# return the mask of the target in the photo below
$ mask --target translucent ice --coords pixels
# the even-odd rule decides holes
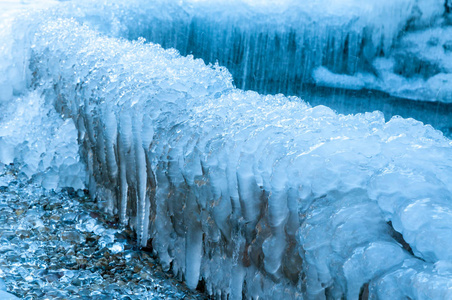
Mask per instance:
[[[0,299],[9,300],[17,300],[20,298],[18,298],[12,294],[9,293],[5,291],[0,290]]]
[[[6,285],[3,279],[0,279],[0,291],[6,291]]]
[[[77,137],[77,132],[72,119],[62,119],[60,114],[56,112],[52,104],[46,104],[45,99],[36,92],[31,92],[23,96],[15,97],[2,106],[0,117],[1,122],[0,131],[0,162],[5,164],[14,163],[22,166],[21,171],[29,178],[33,177],[35,182],[50,190],[65,187],[72,187],[76,189],[84,188],[85,176],[85,168],[79,159]]]
[[[452,102],[450,91],[444,89],[449,81],[450,73],[444,70],[441,75],[414,79],[397,65],[384,72],[378,68],[377,63],[380,58],[394,59],[403,65],[407,65],[416,73],[425,73],[416,67],[421,64],[435,66],[439,55],[450,61],[447,45],[448,19],[443,0],[360,1],[356,0],[340,1],[329,0],[313,1],[257,1],[245,0],[223,1],[189,0],[176,2],[164,1],[154,1],[147,3],[136,1],[118,1],[93,5],[88,2],[78,2],[74,7],[83,13],[74,14],[81,21],[110,35],[123,36],[133,40],[143,36],[149,41],[160,44],[165,48],[175,47],[183,55],[191,54],[212,63],[218,62],[229,69],[233,76],[235,85],[243,89],[250,89],[265,93],[282,93],[296,94],[311,86],[381,90],[398,97],[420,100]],[[429,39],[437,34],[431,33],[432,27],[437,31],[444,31],[439,43],[426,45],[421,35]],[[360,84],[344,85],[344,80],[338,80],[337,75],[348,81],[353,80]],[[407,44],[406,40],[419,40],[423,43]],[[398,78],[398,84],[393,85],[392,77]]]
[[[379,112],[343,116],[324,106],[311,107],[297,97],[267,96],[234,88],[231,73],[217,65],[206,66],[204,62],[141,40],[132,42],[100,34],[108,22],[77,11],[77,19],[64,18],[58,10],[18,22],[25,31],[23,43],[30,46],[20,59],[25,62],[30,83],[22,82],[23,89],[47,101],[38,107],[53,106],[69,125],[59,136],[70,142],[77,136],[78,152],[89,173],[88,184],[91,194],[103,208],[134,228],[141,246],[147,246],[149,238],[163,266],[172,271],[194,289],[202,277],[208,293],[218,296],[265,298],[357,298],[364,289],[373,297],[434,299],[450,297],[452,230],[452,142],[431,127],[411,119],[393,118],[387,123]],[[76,221],[78,227],[89,232],[96,230],[94,221],[85,218]],[[58,177],[69,172],[67,168],[51,169]],[[121,245],[111,244],[111,251],[121,251]],[[60,151],[73,153],[73,146],[67,146]],[[340,81],[349,84],[348,77],[339,77]]]
[[[31,91],[27,88],[38,83],[31,81],[31,74],[28,67],[30,55],[33,47],[29,36],[35,23],[40,21],[39,13],[32,12],[44,7],[50,8],[58,2],[48,0],[30,1],[8,1],[0,3],[0,72],[3,76],[0,76],[0,163],[5,164],[14,163],[21,166],[21,173],[27,178],[32,178],[35,182],[50,190],[53,189],[57,190],[63,187],[72,187],[76,189],[81,189],[85,187],[86,173],[84,165],[80,162],[78,150],[77,131],[72,120],[57,112],[52,101],[47,100],[37,91]],[[26,20],[28,22],[14,22],[15,18]]]

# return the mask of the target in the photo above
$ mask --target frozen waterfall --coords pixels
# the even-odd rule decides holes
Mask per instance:
[[[444,0],[400,1],[337,1],[329,0],[302,2],[292,0],[276,1],[216,1],[214,6],[210,1],[188,0],[179,2],[162,0],[149,2],[135,0],[93,3],[82,1],[67,5],[71,9],[65,14],[107,35],[135,40],[143,36],[148,42],[159,43],[164,49],[175,48],[184,56],[191,55],[206,62],[227,67],[232,75],[236,87],[265,94],[281,93],[298,96],[316,105],[321,104],[328,106],[343,114],[354,114],[377,110],[382,111],[387,121],[394,115],[414,118],[442,130],[447,136],[452,137],[452,119],[451,69],[452,53],[450,49],[451,15],[445,9]]]
[[[291,91],[290,81],[300,82],[313,74],[331,82],[329,73],[347,73],[338,81],[349,86],[365,72],[370,72],[377,61],[385,65],[389,58],[378,56],[395,48],[394,43],[409,18],[413,28],[421,28],[444,13],[443,1],[378,1],[373,4],[358,6],[359,1],[345,1],[350,6],[339,12],[325,0],[304,6],[287,0],[280,8],[291,8],[285,19],[280,18],[281,11],[268,11],[271,1],[259,6],[253,1],[227,1],[214,8],[204,1],[138,3],[133,1],[94,5],[87,2],[53,3],[48,10],[23,12],[1,24],[0,70],[9,76],[0,77],[1,105],[9,110],[1,116],[0,159],[3,163],[17,162],[24,165],[23,173],[51,189],[65,186],[86,187],[104,210],[119,217],[136,231],[139,244],[145,246],[149,239],[164,268],[169,269],[194,289],[203,278],[208,293],[220,298],[356,299],[365,294],[374,299],[452,299],[452,142],[439,131],[414,119],[393,118],[387,122],[381,112],[347,115],[338,114],[326,106],[312,106],[296,97],[262,94],[237,88],[232,82],[243,88],[256,88],[266,80],[287,81],[277,83]],[[206,61],[243,60],[256,45],[265,45],[275,57],[248,57],[244,69],[232,69],[243,75],[242,81],[218,64],[208,65],[188,54],[196,47]],[[166,46],[175,46],[183,53],[135,38],[143,35]],[[275,72],[271,77],[261,77],[255,72]],[[208,37],[199,45],[197,36],[204,33]],[[234,14],[229,7],[241,7]],[[287,68],[300,63],[302,68]],[[412,10],[421,12],[412,18]],[[204,30],[191,30],[198,25]],[[294,28],[307,34],[299,35]]]

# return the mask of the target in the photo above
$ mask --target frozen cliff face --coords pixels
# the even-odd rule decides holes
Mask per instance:
[[[20,74],[5,80],[12,88],[11,113],[2,116],[2,157],[32,166],[44,156],[36,169],[55,172],[59,179],[84,173],[71,173],[83,160],[88,171],[87,186],[101,207],[135,229],[140,246],[150,240],[163,266],[172,271],[194,289],[202,277],[209,293],[218,296],[265,298],[356,298],[363,294],[382,299],[426,299],[451,298],[452,270],[451,242],[452,236],[452,143],[438,131],[415,120],[395,117],[387,123],[380,112],[341,116],[325,106],[312,107],[296,97],[266,96],[234,88],[231,73],[217,65],[207,65],[202,61],[142,40],[132,42],[118,38],[130,28],[124,16],[133,17],[135,3],[111,5],[112,9],[95,11],[81,3],[80,10],[71,9],[72,4],[64,3],[45,12],[31,13],[10,23],[10,34],[2,50],[12,57],[0,66]],[[37,145],[32,152],[21,151],[34,139]],[[168,10],[180,11],[176,4],[170,4]],[[25,126],[25,119],[41,127]],[[40,158],[27,161],[35,152]],[[101,32],[112,29],[109,36]]]

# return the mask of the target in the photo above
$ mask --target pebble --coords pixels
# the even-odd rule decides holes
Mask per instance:
[[[132,300],[151,299],[209,299],[205,294],[192,291],[163,271],[151,253],[138,250],[132,232],[127,228],[121,228],[116,221],[112,221],[112,217],[105,215],[97,209],[97,204],[83,193],[63,192],[46,192],[40,187],[27,182],[21,182],[17,175],[18,171],[12,166],[0,167],[0,181],[2,185],[0,193],[0,300],[22,299],[128,299]]]

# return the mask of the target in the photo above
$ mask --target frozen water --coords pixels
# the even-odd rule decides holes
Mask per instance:
[[[57,146],[47,143],[37,152],[51,157],[50,169],[44,164],[43,186],[57,188],[72,181],[59,179],[69,175],[83,178],[83,171],[74,167],[84,162],[88,171],[86,185],[100,207],[135,229],[140,246],[147,247],[150,238],[162,265],[194,289],[203,277],[207,293],[218,296],[265,298],[356,298],[365,290],[373,298],[451,299],[452,226],[452,143],[438,131],[415,120],[396,117],[387,122],[380,112],[341,116],[325,106],[312,107],[296,97],[266,96],[234,88],[230,72],[217,65],[206,66],[202,60],[182,56],[175,50],[165,50],[159,45],[115,38],[130,29],[124,16],[133,16],[135,2],[98,12],[98,19],[82,2],[71,20],[71,4],[63,4],[49,11],[32,14],[11,23],[12,38],[5,40],[14,45],[25,45],[18,54],[10,44],[3,48],[15,54],[8,63],[13,70],[24,66],[24,72],[9,81],[13,92],[6,96],[17,101],[34,97],[38,112],[33,120],[51,125],[42,134],[58,141]],[[99,242],[113,253],[124,251],[122,242],[114,242],[89,215],[66,218],[79,232],[61,233],[68,241],[78,241],[81,234],[106,234]],[[368,79],[367,75],[357,78],[318,65],[317,73],[347,87],[357,86]],[[404,22],[387,25],[385,33],[368,33],[377,37],[374,49],[389,49]],[[443,12],[418,0],[422,15],[414,19],[413,27],[419,26]],[[26,162],[22,142],[8,142],[4,157]],[[402,1],[388,11],[411,18],[410,1]],[[111,19],[108,13],[128,6],[129,12]],[[389,1],[380,1],[373,10],[384,15],[377,7],[387,8]],[[190,10],[206,6],[202,2],[192,2]],[[80,274],[75,284],[85,284],[86,274]],[[148,10],[144,9],[134,20],[139,23]],[[169,4],[167,9],[182,12],[177,4]],[[70,153],[69,164],[59,158]],[[28,130],[8,134],[10,139]],[[282,27],[288,21],[275,18]],[[379,62],[383,67],[389,62],[383,58]],[[24,222],[22,226],[42,226]],[[231,21],[226,9],[224,20]],[[156,1],[154,9],[164,4]]]
[[[452,113],[451,94],[448,88],[449,72],[444,69],[438,74],[422,71],[423,66],[437,65],[438,59],[448,62],[447,40],[450,17],[444,10],[444,1],[332,1],[216,1],[214,6],[210,1],[155,1],[143,3],[136,1],[103,2],[79,1],[69,6],[70,16],[75,16],[79,21],[108,35],[133,39],[143,37],[166,48],[175,47],[183,55],[193,55],[213,64],[218,61],[220,65],[226,66],[233,76],[235,86],[264,93],[282,93],[300,96],[310,103],[327,105],[344,114],[359,113],[376,110],[383,111],[387,120],[396,115],[414,118],[441,130],[450,137],[452,133],[452,120],[448,116]],[[443,33],[433,52],[428,32],[433,36]],[[414,41],[423,33],[422,43],[405,43],[406,39]],[[404,99],[420,100],[415,103]],[[423,57],[426,52],[432,53],[427,57]],[[410,66],[406,73],[403,66]],[[432,75],[424,77],[417,74]]]
[[[376,60],[374,65],[382,80],[380,89],[386,90],[395,95],[411,99],[433,101],[452,102],[451,79],[452,63],[452,40],[451,36],[452,32],[452,27],[445,25],[407,33],[399,42],[391,58]],[[368,87],[372,87],[371,83]]]
[[[6,285],[3,279],[0,278],[0,291],[6,291]]]
[[[384,72],[378,68],[377,62],[381,57],[415,63],[415,66],[424,59],[423,53],[431,50],[431,45],[418,44],[420,50],[403,54],[405,36],[417,35],[434,27],[436,31],[447,30],[449,21],[443,0],[360,1],[356,0],[338,1],[332,0],[310,1],[262,1],[240,0],[229,1],[217,0],[213,6],[210,1],[189,0],[176,2],[162,0],[147,2],[138,0],[126,1],[93,2],[84,0],[65,4],[68,10],[59,10],[60,16],[73,17],[95,29],[111,36],[120,36],[136,39],[143,36],[148,40],[160,44],[165,48],[175,47],[184,55],[192,54],[209,62],[227,66],[233,75],[236,87],[257,90],[264,93],[296,93],[312,84],[343,87],[329,76],[323,77],[314,72],[319,67],[326,68],[331,74],[373,78],[364,88],[381,90],[397,96],[420,100],[451,102],[452,98],[447,92],[435,96],[440,78],[429,80],[411,80],[411,76],[400,72],[396,65],[388,72],[394,77],[399,77],[403,85],[395,87]],[[436,57],[431,57],[427,64],[435,63]],[[423,91],[415,87],[420,84],[424,87]],[[7,94],[11,87],[2,90]],[[448,39],[446,34],[442,39]]]
[[[64,187],[72,187],[76,189],[82,189],[85,185],[85,167],[80,161],[78,151],[77,132],[72,119],[63,119],[55,110],[52,104],[45,104],[45,99],[36,92],[32,92],[16,98],[4,105],[0,117],[2,124],[0,128],[0,143],[1,147],[0,156],[2,162],[6,164],[15,163],[22,166],[21,170],[23,174],[29,178],[33,178],[35,182],[40,183],[47,189],[56,189]]]
[[[29,23],[21,23],[13,22],[14,17],[25,16],[25,7],[32,11],[37,6],[49,6],[56,2],[42,0],[34,1],[29,4],[24,1],[13,1],[1,4],[4,8],[0,25],[0,68],[1,74],[7,74],[0,77],[0,104],[0,162],[6,164],[14,163],[21,166],[22,175],[33,180],[48,189],[53,189],[57,190],[63,187],[72,187],[76,189],[82,189],[85,185],[85,166],[80,162],[78,150],[77,132],[72,119],[62,118],[61,114],[56,112],[52,101],[47,100],[37,91],[29,91],[25,88],[30,84],[30,74],[27,67],[29,54],[31,50],[29,40],[25,35],[27,29],[20,26],[33,26]]]
[[[0,290],[0,299],[5,300],[17,300],[20,298],[18,298],[12,294],[9,293],[5,291]]]
[[[445,64],[450,61],[449,38],[450,18],[445,10],[444,0],[362,1],[355,0],[341,1],[328,0],[316,1],[252,1],[248,0],[216,1],[214,6],[210,1],[187,0],[176,3],[157,1],[147,4],[135,1],[101,6],[104,13],[96,18],[91,17],[82,21],[95,25],[98,29],[133,39],[143,36],[148,40],[160,44],[165,48],[175,47],[184,55],[192,54],[212,63],[218,62],[231,70],[236,86],[243,89],[250,89],[265,93],[282,93],[297,94],[313,85],[323,87],[350,88],[339,77],[360,83],[352,85],[353,89],[371,89],[385,92],[394,96],[417,100],[452,102],[452,94],[447,88],[450,78],[450,70],[436,65],[439,59]],[[381,58],[398,63],[382,69]],[[426,66],[428,70],[420,70]]]
[[[306,274],[305,293],[315,298],[328,292],[335,298],[345,294],[351,298],[359,294],[361,287],[369,282],[370,293],[382,293],[393,287],[380,284],[379,277],[406,269],[397,266],[408,264],[417,270],[442,260],[451,261],[448,250],[452,224],[450,220],[451,142],[433,129],[413,120],[393,119],[387,124],[379,113],[350,116],[337,115],[326,107],[311,108],[299,100],[240,91],[232,87],[230,75],[223,69],[206,67],[202,61],[184,58],[153,45],[126,42],[100,36],[72,20],[46,23],[35,37],[31,70],[37,79],[49,85],[44,94],[73,115],[82,139],[82,146],[92,177],[99,198],[114,196],[115,201],[106,199],[105,209],[118,213],[135,228],[143,246],[152,235],[154,247],[164,266],[172,265],[174,273],[183,274],[189,286],[196,287],[200,275],[206,279],[208,292],[238,295],[244,287],[248,296],[266,295],[268,285],[273,286],[272,294],[287,293],[294,298],[300,291],[296,287],[301,272]],[[401,233],[414,253],[408,253],[391,235],[391,229]],[[220,267],[225,274],[238,274],[238,279],[229,281],[220,276],[210,276]],[[447,296],[448,290],[434,281],[428,288]],[[403,292],[410,297],[415,293],[429,293],[421,287]],[[450,278],[445,275],[437,275],[433,267],[425,276]],[[411,271],[396,276],[411,278]],[[57,58],[61,64],[52,64]]]

